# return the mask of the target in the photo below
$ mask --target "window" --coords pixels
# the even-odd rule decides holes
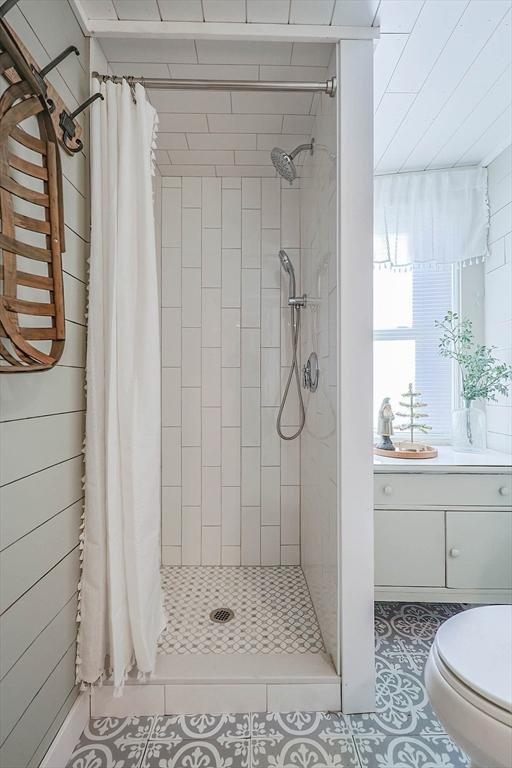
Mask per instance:
[[[375,428],[378,409],[384,397],[390,397],[394,413],[404,409],[398,405],[402,395],[407,389],[410,381],[422,395],[421,399],[429,405],[423,410],[430,415],[426,421],[433,429],[423,438],[433,442],[445,441],[449,438],[452,403],[452,368],[450,362],[440,357],[438,350],[439,331],[435,327],[435,321],[443,318],[447,310],[453,307],[453,271],[450,266],[442,269],[416,268],[402,272],[391,269],[374,270],[374,400]],[[394,425],[405,420],[397,418]],[[403,433],[403,439],[407,439],[407,433]]]

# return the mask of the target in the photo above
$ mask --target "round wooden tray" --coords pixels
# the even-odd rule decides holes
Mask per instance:
[[[428,446],[426,450],[421,451],[401,450],[395,447],[395,451],[384,450],[375,447],[374,452],[376,455],[383,456],[390,458],[409,459],[430,459],[438,456],[438,449]]]

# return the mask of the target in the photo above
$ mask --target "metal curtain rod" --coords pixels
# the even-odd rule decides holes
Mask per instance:
[[[332,97],[336,94],[337,83],[335,77],[331,78],[324,82],[256,81],[230,80],[182,79],[160,78],[151,78],[126,76],[104,75],[93,71],[92,76],[102,81],[110,80],[119,83],[124,79],[130,84],[139,83],[149,89],[174,90],[220,90],[249,91],[262,92],[266,91],[311,92],[322,92]]]

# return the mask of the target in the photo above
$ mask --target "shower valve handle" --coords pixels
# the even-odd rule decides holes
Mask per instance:
[[[303,368],[303,388],[307,389],[311,392],[315,392],[318,388],[319,374],[318,358],[316,353],[312,352]]]

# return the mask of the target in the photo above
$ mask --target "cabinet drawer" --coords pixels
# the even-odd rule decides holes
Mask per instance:
[[[446,524],[446,534],[447,586],[455,588],[481,589],[512,588],[512,512],[504,511],[482,511],[469,512],[447,511]]]
[[[510,475],[462,474],[443,474],[427,473],[419,474],[405,473],[374,473],[374,487],[375,505],[392,507],[427,506],[454,507],[475,506],[489,507],[498,506],[510,507],[512,503],[512,479]]]
[[[445,587],[445,535],[444,512],[435,510],[425,511],[375,510],[375,582],[377,586],[422,586]]]

